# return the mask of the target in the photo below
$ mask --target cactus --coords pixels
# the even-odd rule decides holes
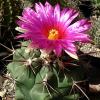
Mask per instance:
[[[66,68],[62,70],[61,67],[63,65],[63,61],[66,57],[67,56],[62,56],[62,58],[57,59],[59,58],[54,57],[52,53],[50,57],[46,55],[40,50],[36,49],[32,49],[26,46],[29,43],[25,42],[23,44],[22,42],[22,47],[19,49],[15,50],[15,52],[13,56],[13,60],[7,67],[8,70],[11,74],[15,80],[16,87],[15,92],[15,96],[16,100],[58,100],[78,100],[79,96],[79,93],[77,92],[71,92],[71,89],[72,91],[74,81],[84,80],[84,71],[82,67],[75,67],[75,66],[68,69]],[[66,65],[66,66],[63,67],[71,67]],[[82,73],[79,72],[81,71]],[[53,58],[51,57],[53,56]]]

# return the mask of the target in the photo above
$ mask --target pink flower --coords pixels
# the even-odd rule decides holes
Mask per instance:
[[[88,35],[84,33],[91,27],[91,23],[86,19],[82,19],[72,24],[71,24],[74,19],[78,16],[78,12],[75,10],[71,8],[66,8],[61,10],[59,5],[58,4],[54,7],[52,7],[47,1],[44,6],[40,3],[36,3],[35,6],[35,10],[32,9],[28,7],[29,8],[25,8],[21,16],[17,17],[21,20],[16,21],[18,22],[16,23],[20,26],[15,29],[17,30],[23,33],[25,33],[20,35],[19,34],[18,38],[22,38],[23,37],[24,39],[31,40],[31,44],[34,48],[35,47],[46,50],[48,52],[54,51],[54,53],[58,56],[60,56],[63,49],[69,56],[70,56],[76,59],[78,58],[76,52],[77,50],[74,44],[74,43],[78,41],[83,42],[89,42],[90,40]]]

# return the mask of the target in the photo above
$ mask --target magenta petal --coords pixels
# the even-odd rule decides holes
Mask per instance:
[[[71,52],[67,50],[64,50],[69,56],[73,58],[78,60],[78,57],[76,52]]]
[[[23,18],[24,17],[29,17],[26,15],[30,15],[28,16],[33,15],[35,14],[33,13],[34,11],[29,7],[26,8],[25,7],[22,13]]]
[[[54,17],[56,20],[57,21],[61,20],[60,19],[60,7],[58,3],[55,7],[54,12]]]
[[[67,29],[69,32],[78,33],[79,33],[83,32],[87,30],[91,27],[91,23],[87,20],[85,19],[81,19],[83,20],[80,20],[69,26]]]
[[[64,43],[62,44],[64,49],[69,51],[72,52],[76,52],[76,48],[74,44],[70,43]]]
[[[30,24],[31,23],[27,23],[20,21],[17,22],[17,23],[21,28],[26,30],[30,32],[34,32],[32,31],[36,30],[40,31],[38,30],[39,28],[35,26]],[[34,26],[34,27],[33,28],[33,26]]]
[[[54,50],[54,51],[57,56],[61,56],[62,48],[62,46],[60,44],[56,46]]]
[[[41,23],[39,18],[38,18],[36,13],[30,8],[25,8],[22,15],[24,16],[22,17],[20,16],[18,17],[22,22],[33,25],[35,24],[35,27],[37,24],[40,28],[41,24],[40,26]]]
[[[47,15],[48,16],[53,13],[54,10],[52,6],[47,2],[45,4],[45,11]]]
[[[31,21],[29,20],[33,21],[35,21],[33,20],[37,18],[37,15],[34,10],[28,7],[24,9],[22,14],[24,19],[26,19],[26,21]]]
[[[76,51],[77,51],[75,46],[73,45],[75,44],[70,43],[67,43],[63,44],[64,51],[71,57],[75,59],[78,59],[78,57],[76,53]]]
[[[72,41],[70,40],[61,40],[60,42],[63,48],[63,49],[67,50],[71,52],[76,52],[76,48]]]
[[[73,14],[73,16],[68,19],[64,26],[65,26],[65,28],[69,26],[72,21],[77,17],[79,13],[77,12]]]
[[[66,26],[67,26],[72,22],[74,18],[78,16],[78,12],[77,11],[73,9],[71,9],[63,11],[63,13],[61,13],[61,16],[60,21],[64,23],[64,24],[67,23]],[[66,12],[66,13],[65,14],[65,12]],[[70,18],[71,18],[71,19],[70,20]]]
[[[73,38],[75,41],[86,42],[90,42],[91,41],[90,37],[86,34],[78,33],[80,34],[75,35]]]
[[[37,2],[35,5],[35,9],[38,14],[42,12],[42,8]]]
[[[35,8],[37,15],[40,19],[42,21],[47,19],[47,15],[45,9],[45,7],[40,3],[38,4],[37,2],[35,5]]]
[[[70,8],[64,8],[61,12],[61,16],[64,16],[69,9]]]

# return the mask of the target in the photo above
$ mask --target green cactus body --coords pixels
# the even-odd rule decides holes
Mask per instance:
[[[45,58],[41,57],[42,53],[40,50],[34,49],[36,50],[27,48],[26,43],[26,41],[21,48],[16,50],[13,56],[13,62],[12,62],[7,66],[8,70],[11,74],[15,80],[16,87],[15,92],[15,96],[16,100],[58,100],[76,100],[79,98],[79,94],[77,93],[74,94],[73,91],[71,94],[70,92],[72,88],[73,84],[73,80],[72,79],[78,80],[83,79],[79,74],[80,72],[80,67],[73,69],[73,67],[70,71],[66,70],[62,70],[59,68],[59,64],[56,61],[57,58],[50,63],[50,62],[45,60],[43,59]]]

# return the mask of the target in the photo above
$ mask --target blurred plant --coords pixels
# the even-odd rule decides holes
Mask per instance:
[[[86,18],[90,18],[92,16],[93,12],[93,6],[91,0],[77,0],[79,1],[77,6],[78,6],[84,17],[85,16]]]
[[[97,16],[97,17],[100,16],[100,0],[92,0],[92,4],[94,8],[93,10],[93,14]]]
[[[100,0],[92,0],[92,1],[96,7],[100,6]]]
[[[93,16],[92,19],[93,23],[92,21],[93,25],[93,27],[90,33],[93,39],[95,45],[99,48],[100,48],[100,15],[97,19],[96,16]]]

